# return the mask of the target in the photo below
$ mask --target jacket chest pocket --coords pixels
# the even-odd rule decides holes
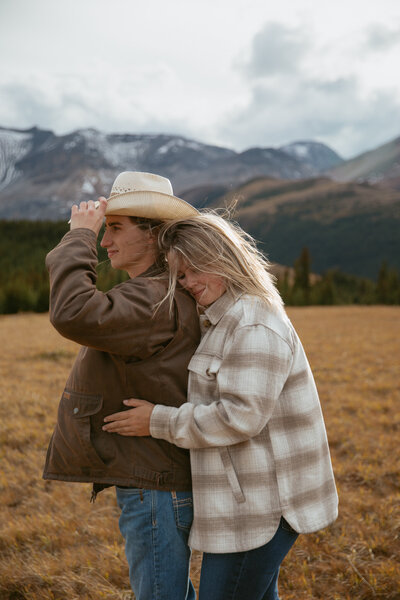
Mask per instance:
[[[216,380],[222,362],[222,358],[214,355],[202,354],[195,354],[190,361],[188,366],[188,370],[193,373],[211,382]]]

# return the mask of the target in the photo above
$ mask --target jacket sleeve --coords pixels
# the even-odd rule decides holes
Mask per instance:
[[[164,439],[184,448],[201,448],[233,445],[247,440],[257,435],[267,424],[288,377],[293,359],[292,351],[288,344],[277,334],[263,325],[253,325],[240,328],[234,334],[225,351],[218,373],[216,373],[219,398],[211,403],[204,397],[204,404],[193,404],[189,402],[178,408],[156,405],[152,413],[150,425],[150,432],[153,437]]]
[[[163,296],[161,286],[149,278],[132,279],[105,293],[98,291],[96,287],[97,276],[96,271],[97,262],[96,235],[88,229],[80,228],[68,232],[57,246],[45,258],[50,277],[50,321],[61,335],[80,344],[112,353],[143,356],[147,338],[156,327],[156,336],[162,341],[170,339],[174,332],[173,319],[169,319],[166,311],[161,311],[153,318],[154,306]]]

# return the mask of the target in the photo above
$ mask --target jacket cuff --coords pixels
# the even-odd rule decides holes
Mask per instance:
[[[90,229],[81,227],[80,228],[76,228],[67,232],[64,236],[63,239],[70,239],[72,238],[85,239],[90,242],[96,242],[97,238],[97,236],[94,231]]]
[[[153,409],[150,420],[150,435],[155,438],[162,439],[173,443],[174,441],[171,434],[170,424],[178,409],[173,407],[157,404]]]

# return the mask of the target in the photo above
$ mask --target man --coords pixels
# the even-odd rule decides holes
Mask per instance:
[[[84,482],[93,482],[93,499],[103,487],[117,485],[117,500],[121,510],[120,529],[124,537],[132,588],[137,600],[172,599],[190,600],[196,596],[189,578],[190,551],[187,540],[192,518],[191,482],[188,452],[166,442],[146,437],[139,438],[106,433],[102,428],[106,416],[124,409],[123,400],[134,396],[170,406],[179,406],[186,401],[188,363],[199,342],[198,318],[193,300],[182,290],[175,295],[174,315],[164,304],[155,313],[155,308],[165,295],[168,284],[157,250],[157,229],[163,221],[198,212],[173,194],[171,184],[167,179],[147,173],[127,172],[116,177],[109,200],[100,197],[97,210],[94,202],[82,203],[71,210],[71,230],[48,255],[46,261],[50,276],[50,319],[55,328],[65,337],[82,344],[61,399],[57,423],[49,446],[43,477],[49,479]],[[131,278],[104,294],[96,289],[96,240],[105,216],[105,232],[101,242],[114,268],[127,271]]]

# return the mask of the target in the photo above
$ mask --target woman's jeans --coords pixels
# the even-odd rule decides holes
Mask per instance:
[[[193,517],[192,492],[176,492],[116,487],[117,502],[121,510],[119,522],[120,530],[125,540],[125,548],[129,569],[130,581],[136,600],[195,600],[196,594],[189,578],[190,552],[187,542]]]
[[[278,591],[278,579],[280,564],[296,540],[298,535],[282,517],[277,531],[272,539],[264,546],[245,552],[218,554],[204,553],[201,572],[199,600],[279,600]]]

